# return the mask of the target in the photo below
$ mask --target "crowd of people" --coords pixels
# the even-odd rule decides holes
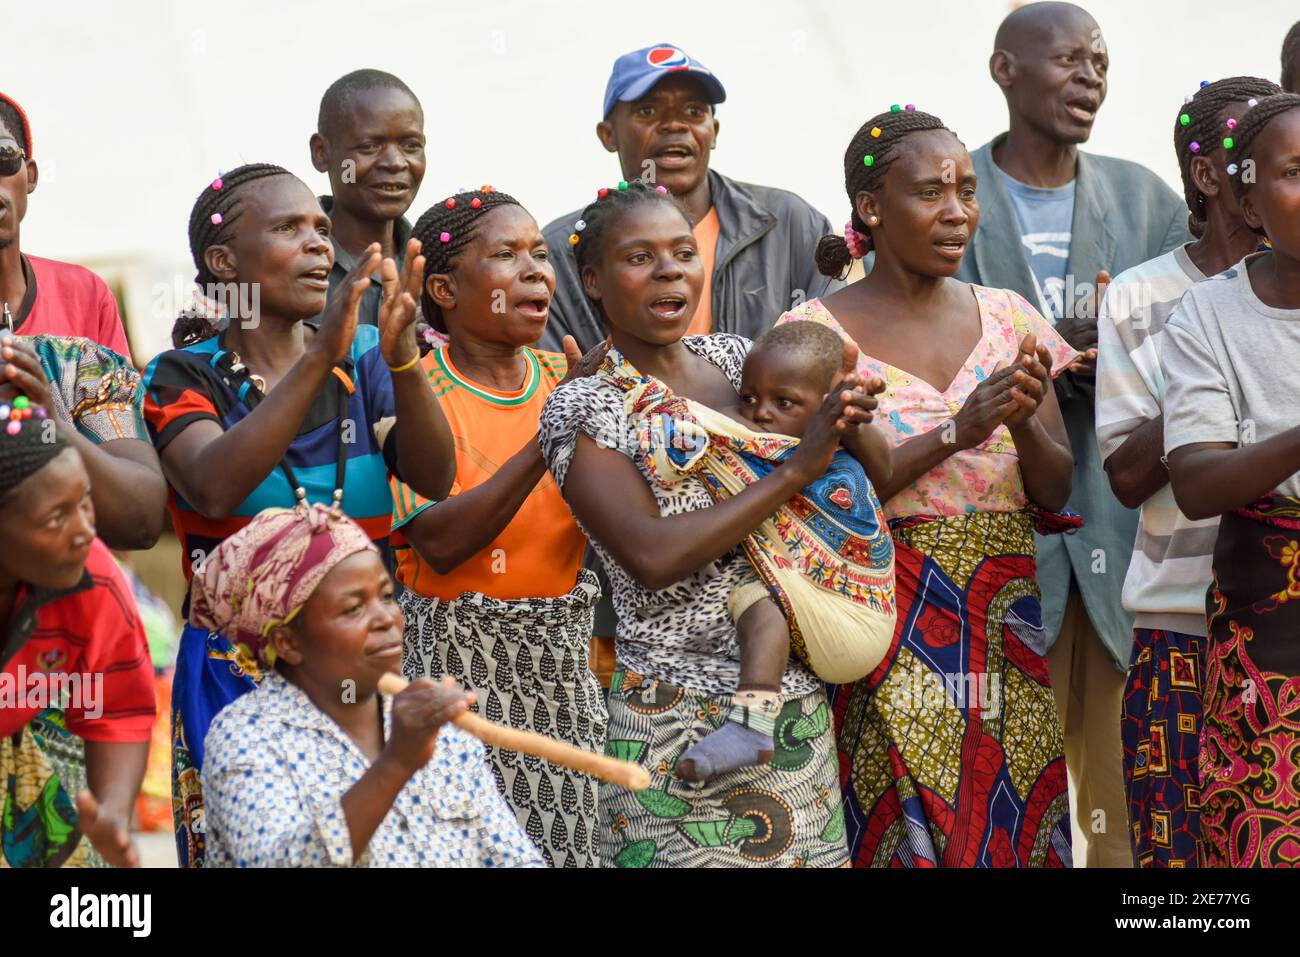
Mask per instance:
[[[997,30],[988,72],[1007,100],[1007,131],[972,152],[941,118],[907,102],[867,117],[843,151],[848,221],[841,231],[793,192],[735,181],[711,168],[723,83],[682,49],[661,43],[616,58],[596,132],[621,171],[583,206],[544,227],[504,188],[457,189],[407,220],[426,171],[426,118],[418,96],[396,76],[372,68],[347,74],[325,90],[309,152],[332,192],[321,197],[281,166],[259,162],[224,171],[201,189],[187,220],[196,296],[172,328],[173,348],[137,365],[108,287],[89,270],[24,253],[19,228],[39,179],[31,122],[17,102],[0,93],[0,779],[5,783],[1,866],[136,865],[129,829],[156,719],[154,668],[132,585],[112,553],[152,548],[171,519],[188,588],[170,703],[173,820],[181,866],[1072,866],[1077,828],[1090,866],[1270,867],[1300,860],[1300,657],[1286,649],[1300,620],[1300,434],[1285,364],[1300,348],[1300,22],[1282,42],[1282,85],[1249,75],[1202,81],[1166,108],[1184,196],[1137,163],[1083,152],[1107,93],[1109,54],[1095,19],[1071,3],[1036,2],[1013,11]],[[652,783],[639,791],[476,738],[455,722],[470,708],[492,721],[640,765]],[[411,680],[398,694],[380,690],[389,671]]]

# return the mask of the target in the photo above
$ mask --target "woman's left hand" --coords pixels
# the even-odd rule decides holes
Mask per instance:
[[[575,338],[571,335],[564,335],[562,346],[567,362],[567,373],[561,381],[561,385],[574,379],[590,376],[601,366],[612,342],[608,337],[583,355]]]
[[[416,337],[416,323],[422,291],[425,260],[419,240],[413,239],[408,241],[404,263],[399,274],[396,264],[393,259],[384,259],[380,267],[383,297],[379,312],[380,345],[383,356],[390,368],[401,368],[419,357],[420,353]]]
[[[1047,347],[1038,344],[1034,334],[1028,333],[1021,342],[1016,363],[1029,377],[1028,381],[1022,381],[1022,377],[1016,377],[1015,384],[1008,394],[1016,403],[1016,408],[1003,421],[1010,430],[1027,422],[1038,410],[1052,385],[1050,373],[1052,366],[1052,359]]]
[[[140,867],[138,850],[130,838],[127,822],[107,812],[90,790],[81,790],[76,797],[79,829],[110,865],[116,867]]]

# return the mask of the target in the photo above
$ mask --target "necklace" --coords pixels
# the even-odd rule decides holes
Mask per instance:
[[[238,354],[220,349],[210,362],[216,369],[225,366],[229,373],[244,381],[237,390],[237,398],[248,403],[250,410],[256,407],[266,395],[265,378],[252,373],[242,362]],[[338,395],[337,461],[331,507],[340,513],[344,490],[347,463],[345,423],[349,393],[342,376],[332,375]],[[295,496],[296,504],[307,505],[307,491],[299,482],[288,460],[287,450],[279,465]]]

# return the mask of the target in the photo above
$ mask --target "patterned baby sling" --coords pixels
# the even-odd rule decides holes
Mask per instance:
[[[841,448],[827,471],[782,506],[743,540],[743,547],[759,581],[736,589],[729,604],[734,620],[756,601],[771,595],[789,622],[792,651],[822,679],[833,684],[853,682],[873,671],[890,647],[896,620],[892,541],[877,497],[862,468]],[[799,443],[797,438],[757,432],[697,402],[676,395],[659,380],[641,375],[625,360],[617,363],[609,356],[598,374],[624,391],[626,415],[635,426],[648,473],[659,485],[670,486],[693,474],[701,479],[716,502],[731,497],[763,478],[787,459]]]

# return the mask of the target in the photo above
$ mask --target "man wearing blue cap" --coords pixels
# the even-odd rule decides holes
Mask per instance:
[[[781,313],[803,300],[825,294],[841,285],[818,274],[813,255],[820,237],[832,231],[829,221],[798,196],[783,190],[737,182],[709,168],[719,126],[713,106],[726,100],[725,89],[712,72],[672,44],[657,44],[617,58],[607,85],[597,135],[607,151],[618,154],[624,180],[640,178],[665,186],[682,205],[693,225],[707,281],[688,334],[731,332],[754,338],[770,327]],[[568,240],[581,209],[554,220],[544,231],[558,277],[542,348],[559,351],[563,335],[572,334],[585,352],[607,336],[604,327],[584,293]]]

